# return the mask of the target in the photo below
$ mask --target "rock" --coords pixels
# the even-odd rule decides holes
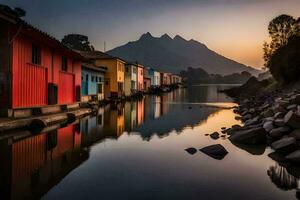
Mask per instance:
[[[293,111],[297,110],[297,105],[295,104],[293,104],[286,107],[287,110],[293,110]]]
[[[220,160],[224,158],[228,153],[228,151],[220,144],[214,144],[216,145],[211,145],[203,148],[199,150],[209,156],[218,160]]]
[[[290,132],[290,128],[286,126],[282,126],[284,127],[280,127],[272,129],[269,133],[269,135],[273,138],[277,138],[281,137],[289,132]]]
[[[291,137],[295,138],[296,140],[300,140],[300,129],[296,129],[292,131],[289,135]]]
[[[205,134],[205,136],[209,136],[209,134]]]
[[[196,153],[197,151],[197,149],[195,148],[192,147],[185,149],[185,151],[192,155]]]
[[[234,125],[230,128],[234,130],[240,129],[243,127],[239,125]]]
[[[267,109],[267,110],[262,112],[262,114],[266,119],[268,117],[272,117],[274,114],[273,110],[269,109]]]
[[[225,127],[220,128],[223,130],[224,130],[227,128]]]
[[[268,117],[266,118],[265,118],[261,121],[264,123],[270,121],[274,121],[274,117]]]
[[[279,118],[283,118],[285,114],[282,112],[279,112],[275,113],[274,117],[275,119]]]
[[[244,116],[241,118],[245,121],[252,118],[252,115],[250,114],[248,114]]]
[[[297,95],[293,95],[290,99],[290,103],[296,104],[300,105],[300,94],[295,94]]]
[[[230,141],[234,143],[249,144],[265,144],[266,142],[266,134],[267,134],[264,128],[258,127],[259,128],[255,128],[246,130],[242,130],[235,132],[229,137]]]
[[[272,143],[271,146],[274,150],[281,152],[290,152],[296,150],[298,146],[295,138],[291,137],[286,137]]]
[[[285,115],[284,120],[285,124],[291,127],[296,129],[299,128],[300,128],[300,116],[296,114],[292,111],[290,111]]]
[[[290,161],[296,162],[300,162],[300,150],[297,150],[287,155],[285,158]]]
[[[279,163],[286,163],[287,161],[287,160],[283,154],[277,152],[273,152],[267,155],[273,160]]]
[[[268,132],[270,132],[273,128],[274,130],[273,122],[272,121],[268,121],[263,124],[263,128]]]
[[[285,125],[284,119],[282,118],[278,118],[280,119],[275,119],[273,123],[275,126],[281,127]]]
[[[215,140],[219,138],[219,133],[217,132],[213,132],[215,133],[210,134],[210,137]]]
[[[285,100],[280,100],[277,102],[279,106],[286,107],[289,105],[289,101]]]
[[[255,108],[250,108],[249,111],[252,115],[253,114],[256,112]]]
[[[242,112],[241,115],[244,116],[248,114],[248,110],[246,110]]]

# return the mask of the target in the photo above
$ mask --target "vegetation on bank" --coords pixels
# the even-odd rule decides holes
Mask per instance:
[[[249,96],[259,94],[263,92],[270,92],[279,89],[292,90],[300,87],[300,81],[299,77],[300,73],[300,18],[296,19],[291,16],[287,15],[280,15],[272,20],[269,24],[268,29],[270,39],[269,43],[265,42],[263,46],[264,54],[265,67],[271,74],[273,78],[269,78],[268,80],[264,80],[260,81],[254,78],[249,79],[243,86],[226,91],[230,96],[236,97],[245,96]]]
[[[209,74],[204,70],[201,68],[193,68],[189,67],[186,71],[181,71],[181,73],[180,74],[188,85],[201,84],[242,84],[249,80],[251,76],[250,72],[244,71],[240,73],[234,73],[229,75],[225,75],[223,76],[219,74]]]

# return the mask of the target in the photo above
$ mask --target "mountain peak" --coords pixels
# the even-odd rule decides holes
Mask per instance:
[[[144,34],[139,38],[142,39],[148,39],[153,38],[153,37],[150,32],[148,32]]]
[[[165,34],[161,36],[161,39],[172,40],[172,38],[167,34]]]
[[[180,35],[176,35],[174,38],[174,40],[183,41],[188,41],[186,40],[182,37]]]

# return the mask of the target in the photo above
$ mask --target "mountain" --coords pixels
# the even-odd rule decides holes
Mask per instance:
[[[194,40],[187,40],[178,35],[173,38],[166,34],[162,35],[160,38],[154,37],[148,32],[148,33],[142,35],[139,40],[125,44],[125,45],[115,48],[107,52],[107,53],[121,58],[125,60],[133,62],[137,61],[146,66],[151,67],[157,70],[168,72],[178,73],[182,70],[186,70],[188,67],[201,68],[210,73],[225,75],[234,73],[238,73],[243,71],[247,71],[253,74],[257,74],[259,71],[227,58],[211,50],[201,43]]]

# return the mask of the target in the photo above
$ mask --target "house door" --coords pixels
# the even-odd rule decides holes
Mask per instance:
[[[74,92],[75,94],[75,89],[74,74],[65,72],[60,72],[59,74],[59,78],[58,95],[58,103],[61,104],[69,104],[74,102],[75,97]]]

